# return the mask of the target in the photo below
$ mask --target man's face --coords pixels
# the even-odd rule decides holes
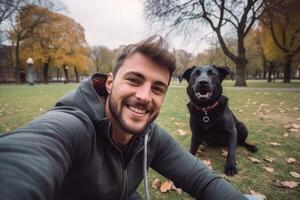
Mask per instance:
[[[116,127],[130,134],[137,134],[143,131],[158,115],[166,93],[168,85],[170,73],[166,68],[156,64],[140,53],[135,53],[125,60],[115,76],[109,74],[106,84],[106,87],[109,94],[108,97],[109,111],[113,119],[111,121],[113,127]]]

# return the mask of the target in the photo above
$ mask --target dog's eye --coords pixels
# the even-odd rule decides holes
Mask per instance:
[[[208,70],[207,74],[211,76],[216,76],[216,73],[211,70]]]

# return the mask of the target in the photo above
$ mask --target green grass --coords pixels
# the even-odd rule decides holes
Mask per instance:
[[[234,186],[244,193],[248,193],[252,190],[266,195],[268,200],[286,199],[291,200],[299,199],[300,193],[300,186],[293,189],[281,188],[274,185],[276,180],[282,181],[287,180],[300,182],[300,180],[291,176],[289,172],[294,171],[300,173],[300,132],[290,132],[284,127],[289,124],[300,124],[300,92],[276,90],[276,88],[296,88],[300,89],[300,85],[297,81],[291,84],[273,83],[268,83],[261,81],[248,81],[248,88],[232,88],[233,82],[225,80],[224,94],[229,97],[229,105],[238,118],[246,124],[249,130],[249,136],[248,141],[253,144],[256,144],[259,150],[254,154],[249,153],[245,148],[241,147],[237,148],[237,157],[239,174],[233,177],[226,177]],[[20,86],[0,85],[0,132],[8,131],[25,124],[36,116],[52,107],[59,98],[68,91],[73,89],[78,85],[74,84],[62,85],[64,84],[51,84],[47,85],[36,85],[32,87],[26,85]],[[169,88],[161,113],[156,121],[160,125],[172,134],[177,141],[180,142],[188,151],[190,142],[189,115],[186,106],[188,98],[185,92],[185,83],[172,82],[172,87]],[[222,176],[225,162],[225,158],[221,156],[221,148],[207,148],[198,159],[208,159],[212,161],[213,169]],[[151,188],[151,199],[176,199],[181,200],[190,198],[186,193],[179,194],[174,191],[168,192],[163,194],[158,191]],[[166,180],[150,169],[149,176],[149,185],[156,178]],[[247,157],[255,157],[262,162],[258,164],[254,164]],[[288,157],[292,157],[297,160],[295,164],[290,164],[285,161]],[[274,173],[267,172],[263,167],[274,167]],[[265,161],[266,156],[274,159],[272,163]],[[185,131],[187,135],[180,135],[178,129]],[[276,143],[280,144],[280,146],[274,146],[270,143]],[[287,138],[283,135],[288,132]],[[142,195],[142,186],[140,189]]]

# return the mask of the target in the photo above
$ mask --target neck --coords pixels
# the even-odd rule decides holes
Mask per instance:
[[[209,106],[203,107],[202,107],[195,105],[195,106],[197,109],[202,111],[205,112],[209,111],[213,109],[218,105],[219,101],[218,99],[216,102]]]

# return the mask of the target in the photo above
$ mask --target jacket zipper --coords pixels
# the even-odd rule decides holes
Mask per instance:
[[[122,174],[122,191],[121,195],[119,199],[127,199],[125,198],[124,198],[124,194],[126,194],[127,184],[128,180],[128,176],[127,169],[129,165],[132,161],[144,148],[144,146],[141,147],[132,157],[128,163],[127,167],[124,170],[125,163],[123,155],[120,149],[115,145],[111,139],[110,135],[109,134],[110,129],[111,125],[111,123],[109,123],[108,132],[108,137],[111,143],[118,151],[121,157],[122,163],[122,168],[121,166]]]

